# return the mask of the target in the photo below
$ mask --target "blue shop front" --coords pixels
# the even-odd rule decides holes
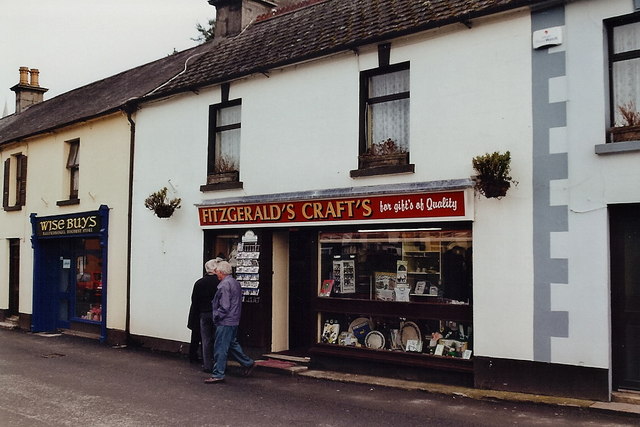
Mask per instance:
[[[32,231],[32,244],[34,252],[33,309],[31,328],[33,332],[51,332],[64,330],[75,331],[96,336],[103,342],[106,338],[107,269],[109,208],[103,204],[98,210],[61,215],[38,217],[36,213],[31,215]]]

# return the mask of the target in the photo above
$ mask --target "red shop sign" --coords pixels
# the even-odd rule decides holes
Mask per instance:
[[[400,219],[450,217],[465,217],[465,191],[452,191],[451,192],[423,193],[317,200],[211,206],[199,208],[200,226],[246,224],[327,222],[362,220]]]

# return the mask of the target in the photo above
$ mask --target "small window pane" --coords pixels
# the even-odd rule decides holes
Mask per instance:
[[[233,170],[239,170],[240,152],[240,129],[234,129],[222,132],[219,132],[217,140],[215,157],[216,159],[215,172],[227,172]]]
[[[397,145],[405,151],[409,151],[409,98],[400,100],[370,105],[371,133],[369,143],[376,143],[384,141],[390,138],[395,141]]]
[[[637,22],[620,26],[614,28],[613,32],[614,54],[640,49],[640,22]]]
[[[219,127],[228,125],[232,124],[236,124],[241,122],[241,106],[239,105],[237,106],[229,107],[218,110],[218,116],[216,125]]]
[[[614,121],[616,126],[620,126],[624,124],[618,108],[624,105],[635,105],[636,109],[640,108],[640,59],[635,59],[631,60],[613,62],[613,97],[615,112],[615,116]]]
[[[410,91],[409,90],[409,70],[403,70],[395,72],[373,76],[371,77],[370,92],[370,97],[376,97]]]
[[[74,167],[79,165],[79,143],[75,142],[76,143],[71,143],[69,149],[69,155],[67,165],[67,167]]]

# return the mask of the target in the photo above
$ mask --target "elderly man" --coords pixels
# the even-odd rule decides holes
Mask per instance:
[[[227,261],[220,261],[215,268],[215,273],[220,282],[212,302],[213,316],[213,321],[216,327],[214,350],[214,366],[211,378],[205,379],[205,383],[211,384],[224,382],[227,360],[229,352],[244,367],[243,376],[249,376],[255,367],[255,362],[245,354],[237,340],[237,331],[241,316],[242,296],[241,285],[231,276],[232,268]]]
[[[211,304],[219,283],[219,278],[214,274],[215,267],[222,258],[217,258],[207,261],[204,265],[206,273],[205,276],[197,280],[194,284],[191,299],[191,307],[190,314],[198,315],[199,329],[201,337],[202,348],[203,370],[211,374],[213,365],[213,348],[214,330],[212,308]]]

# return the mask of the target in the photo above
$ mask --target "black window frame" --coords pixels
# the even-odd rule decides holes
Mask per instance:
[[[360,89],[359,112],[359,155],[361,156],[366,153],[370,145],[369,136],[370,127],[369,118],[369,109],[371,105],[406,99],[410,100],[410,90],[388,95],[373,97],[369,96],[370,92],[371,79],[376,76],[394,73],[400,71],[410,71],[410,62],[407,61],[395,64],[386,64],[382,61],[383,65],[373,69],[365,70],[360,72]],[[415,165],[409,163],[409,149],[406,154],[406,164],[390,166],[371,167],[367,167],[360,161],[357,170],[351,170],[351,177],[356,177],[385,174],[415,172]]]
[[[218,126],[218,113],[227,108],[242,106],[242,99],[240,98],[229,100],[228,95],[229,87],[223,88],[223,101],[209,106],[209,121],[208,136],[207,159],[207,184],[200,186],[201,191],[211,191],[238,188],[242,188],[243,184],[239,180],[239,173],[229,181],[223,182],[210,183],[211,178],[221,175],[216,169],[216,148],[220,141],[221,132],[241,129],[242,119],[237,123]],[[238,163],[238,173],[240,168]]]
[[[6,211],[12,211],[21,210],[26,204],[27,165],[27,156],[21,153],[16,153],[5,159],[4,165],[3,199],[3,209]],[[15,181],[11,182],[11,158],[14,158],[16,168]],[[9,203],[12,185],[14,187],[15,193],[15,202],[12,206]]]
[[[613,69],[614,63],[634,59],[640,59],[640,49],[619,53],[615,53],[614,38],[613,34],[615,28],[629,24],[636,23],[640,23],[640,11],[627,15],[604,20],[604,24],[606,28],[608,55],[607,59],[608,63],[609,103],[609,123],[612,128],[615,127],[616,108],[614,96],[615,91]],[[640,104],[636,107],[640,108]]]

